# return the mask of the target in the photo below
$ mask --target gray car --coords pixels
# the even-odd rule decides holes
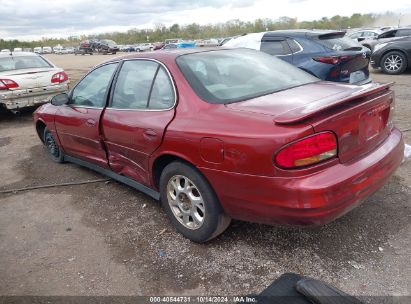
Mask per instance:
[[[374,48],[377,44],[381,43],[385,43],[399,39],[404,37],[411,36],[411,27],[406,27],[402,28],[398,28],[386,31],[373,38],[367,39],[360,41],[360,45],[361,44],[371,50],[374,50]]]

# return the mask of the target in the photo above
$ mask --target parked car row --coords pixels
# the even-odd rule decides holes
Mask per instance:
[[[242,47],[255,49],[277,57],[300,68],[314,76],[323,80],[349,83],[354,84],[363,84],[371,82],[368,69],[371,52],[357,42],[345,36],[345,32],[331,31],[289,30],[248,34],[232,39],[224,44],[224,47],[235,48]]]
[[[401,28],[391,28],[387,30],[375,29],[361,29],[348,34],[349,37],[358,41],[365,47],[369,49],[373,52],[371,58],[371,66],[374,68],[381,68],[382,71],[389,74],[401,74],[411,67],[411,27],[405,27]]]

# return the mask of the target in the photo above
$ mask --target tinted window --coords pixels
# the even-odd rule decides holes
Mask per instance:
[[[302,48],[295,40],[291,39],[287,39],[287,41],[292,52],[294,53],[298,52],[302,50]]]
[[[401,29],[397,31],[396,36],[396,37],[411,36],[411,29]]]
[[[177,63],[196,94],[206,101],[212,103],[229,103],[248,99],[276,92],[277,91],[317,81],[318,79],[292,65],[287,63],[280,59],[262,52],[246,49],[238,49],[234,50],[224,50],[196,53],[184,55],[177,58]]]
[[[80,82],[74,89],[71,99],[70,104],[85,106],[98,107],[103,107],[105,104],[105,95],[109,85],[110,81],[115,70],[117,66],[117,62],[112,64],[108,64],[101,67],[97,68],[91,72],[84,78]]]
[[[133,61],[125,61],[118,76],[115,87],[111,106],[114,108],[129,109],[143,109],[147,108],[147,103],[152,83],[157,70],[159,66],[156,62],[144,60],[135,60]]]
[[[379,39],[382,38],[392,38],[396,36],[396,34],[397,30],[391,30],[393,31],[388,31],[379,35],[378,37]]]
[[[362,49],[362,46],[356,41],[348,37],[340,37],[328,36],[330,37],[326,37],[318,39],[317,41],[324,46],[328,48],[336,51],[340,51],[347,50],[355,48],[356,49]]]
[[[261,41],[261,45],[260,50],[268,54],[273,55],[283,55],[290,54],[291,52],[286,42],[284,41]]]
[[[125,61],[119,74],[114,91],[111,107],[125,109],[169,109],[174,103],[174,93],[171,81],[165,69],[155,62],[146,60],[134,60],[132,61]]]
[[[17,56],[15,57],[10,56],[6,57],[0,58],[0,72],[6,71],[23,69],[38,68],[47,68],[51,67],[51,65],[41,57],[37,56]]]

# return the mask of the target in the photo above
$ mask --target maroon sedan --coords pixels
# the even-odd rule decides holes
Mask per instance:
[[[92,69],[69,93],[55,96],[51,103],[40,107],[34,114],[36,129],[51,158],[58,162],[68,161],[90,168],[144,192],[161,202],[175,228],[186,237],[196,242],[203,242],[215,237],[226,229],[232,218],[256,222],[305,225],[326,223],[346,213],[382,186],[399,165],[402,159],[404,146],[401,132],[393,126],[394,95],[389,85],[372,84],[361,86],[324,82],[281,60],[261,52],[244,49],[229,50],[179,49],[166,52],[137,54],[108,61]]]

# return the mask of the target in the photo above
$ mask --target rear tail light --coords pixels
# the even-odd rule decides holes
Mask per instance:
[[[355,56],[349,55],[344,55],[342,56],[330,56],[318,57],[314,57],[313,60],[320,62],[329,64],[336,65],[344,61],[347,61],[353,58]]]
[[[53,75],[51,79],[51,82],[54,83],[60,83],[64,82],[68,80],[68,75],[63,71],[64,72],[59,72]]]
[[[5,90],[17,88],[20,86],[14,81],[9,79],[0,79],[0,90]]]
[[[335,135],[331,132],[323,132],[301,139],[286,146],[277,153],[275,157],[275,163],[279,166],[286,169],[297,168],[315,164],[334,157],[337,156],[337,140]]]

